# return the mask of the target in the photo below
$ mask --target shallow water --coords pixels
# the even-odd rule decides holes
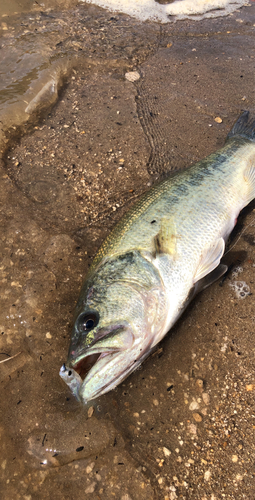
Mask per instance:
[[[229,255],[229,263],[235,267],[222,285],[216,283],[197,298],[153,356],[118,388],[85,407],[76,402],[57,373],[67,355],[74,307],[88,266],[98,247],[113,225],[145,189],[166,172],[185,167],[220,147],[242,108],[254,110],[254,38],[255,8],[248,7],[228,18],[195,22],[187,21],[163,27],[153,23],[142,23],[123,15],[113,15],[93,6],[81,6],[65,11],[37,12],[7,18],[7,30],[2,31],[1,44],[5,59],[1,71],[4,76],[1,106],[2,135],[1,192],[1,281],[2,287],[0,316],[1,336],[0,378],[1,382],[1,489],[6,499],[68,498],[169,499],[251,499],[254,491],[254,328],[253,295],[239,300],[232,285],[244,281],[254,294],[254,231],[252,205],[240,220],[247,229]],[[137,71],[140,79],[128,81],[124,74]]]

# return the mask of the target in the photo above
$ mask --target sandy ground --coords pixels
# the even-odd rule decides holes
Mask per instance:
[[[254,462],[255,458],[254,431],[255,357],[254,338],[255,246],[254,203],[241,216],[230,245],[236,244],[226,257],[231,269],[224,282],[216,283],[197,297],[153,355],[117,389],[84,408],[76,402],[57,373],[67,355],[74,307],[88,266],[97,249],[114,224],[147,187],[169,172],[186,167],[222,146],[229,130],[243,108],[255,112],[254,78],[255,58],[255,7],[254,3],[231,16],[197,22],[187,21],[162,26],[152,23],[140,23],[124,15],[113,15],[99,8],[84,6],[65,12],[52,11],[50,15],[36,14],[39,29],[62,22],[55,49],[58,53],[77,52],[78,58],[50,114],[17,129],[8,128],[1,167],[1,311],[1,360],[16,356],[0,364],[1,396],[1,491],[4,499],[99,499],[140,500],[144,499],[253,500],[255,496]],[[132,83],[124,76],[137,70],[139,78]],[[31,18],[24,14],[23,25],[30,31]]]

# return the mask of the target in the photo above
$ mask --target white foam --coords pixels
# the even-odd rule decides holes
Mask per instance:
[[[166,6],[166,14],[173,16],[178,16],[179,19],[190,18],[202,19],[204,17],[217,17],[228,14],[236,10],[241,6],[248,3],[244,0],[184,0],[180,1],[180,0]]]
[[[247,0],[177,0],[173,3],[165,4],[160,4],[153,0],[80,0],[80,1],[97,5],[104,8],[108,9],[113,12],[125,13],[142,21],[149,20],[157,21],[164,23],[186,18],[199,20],[206,17],[216,17],[223,16],[235,11],[240,7],[248,4]]]
[[[110,11],[128,14],[133,17],[137,18],[142,21],[150,20],[159,21],[165,23],[169,21],[168,17],[166,13],[166,5],[159,4],[153,0],[89,0],[80,0],[82,1],[86,1],[86,3],[92,3],[110,10]]]
[[[237,278],[239,274],[241,274],[243,272],[243,268],[240,266],[235,266],[235,267],[232,272],[232,276],[233,278]]]
[[[243,299],[250,295],[251,294],[250,289],[250,287],[243,281],[235,281],[230,283],[229,282],[229,286],[234,289],[237,298]]]

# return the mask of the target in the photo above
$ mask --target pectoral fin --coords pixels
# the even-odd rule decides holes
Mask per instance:
[[[190,291],[186,301],[185,302],[183,309],[184,310],[193,299],[199,292],[203,290],[216,281],[225,274],[228,269],[228,266],[223,264],[219,264],[217,268],[216,268],[210,273],[195,283],[195,284]]]
[[[221,238],[213,245],[203,254],[195,275],[194,278],[194,284],[201,280],[218,267],[221,259],[223,255],[225,247],[225,243],[223,238]]]
[[[155,244],[156,254],[167,254],[174,255],[176,252],[176,239],[177,241],[175,222],[170,218],[162,218],[161,225],[159,233],[155,237]]]
[[[247,195],[246,204],[250,203],[255,197],[255,168],[254,164],[255,160],[254,155],[249,165],[246,169],[244,173],[244,179],[246,182],[248,186],[248,190]]]
[[[228,270],[228,266],[224,264],[219,264],[217,268],[216,268],[207,275],[201,279],[197,282],[196,283],[194,287],[195,291],[195,295],[206,288],[213,283],[223,276],[227,271]]]

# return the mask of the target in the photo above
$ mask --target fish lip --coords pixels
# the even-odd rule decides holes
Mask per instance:
[[[80,362],[91,356],[92,356],[97,354],[102,355],[97,358],[99,359],[103,355],[112,354],[110,353],[122,351],[121,350],[123,349],[111,348],[106,349],[98,348],[94,348],[89,347],[87,351],[82,353],[77,357],[75,358],[75,362],[71,361],[69,361],[68,365],[76,371],[76,369]]]

